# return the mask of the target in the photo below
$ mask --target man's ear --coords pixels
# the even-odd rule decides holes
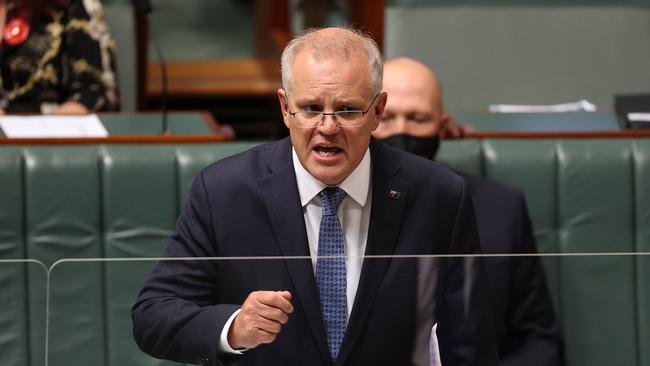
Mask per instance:
[[[460,138],[466,136],[466,135],[475,131],[474,127],[472,125],[464,123],[459,123],[453,119],[453,117],[448,112],[444,112],[441,116],[440,121],[439,134],[442,139],[449,138]]]
[[[387,101],[388,94],[384,91],[382,91],[378,97],[378,101],[375,108],[375,114],[378,119],[381,120]]]
[[[376,130],[378,128],[380,121],[381,123],[382,118],[385,108],[387,100],[387,93],[385,92],[381,92],[377,98],[377,101],[375,107],[373,108],[374,114],[375,119],[374,124],[372,131]]]
[[[289,123],[288,119],[289,119],[288,99],[286,93],[284,89],[281,88],[277,90],[277,94],[283,117],[284,124],[288,127],[289,127]]]
[[[441,129],[445,127],[451,120],[451,116],[447,111],[443,112],[440,118],[440,127]]]

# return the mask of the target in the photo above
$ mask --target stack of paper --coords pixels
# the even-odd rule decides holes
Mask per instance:
[[[97,116],[93,115],[69,116],[53,116],[49,115],[45,116],[0,116],[0,127],[6,136],[10,138],[56,138],[79,137],[105,137],[109,134]]]
[[[490,105],[488,110],[493,113],[537,113],[560,112],[574,112],[579,111],[592,112],[596,111],[596,106],[586,100],[581,100],[581,101],[569,103],[549,105],[510,105],[506,104]]]
[[[649,122],[650,124],[650,113],[647,113],[637,112],[635,113],[628,113],[627,116],[628,120],[632,122]]]

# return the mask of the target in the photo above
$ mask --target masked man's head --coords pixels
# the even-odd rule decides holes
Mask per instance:
[[[415,60],[407,58],[398,58],[387,61],[384,66],[383,88],[388,94],[388,99],[381,122],[373,134],[377,138],[388,144],[428,158],[433,159],[437,151],[439,143],[439,133],[442,126],[450,121],[450,116],[443,108],[442,95],[439,81],[433,72],[425,65]]]

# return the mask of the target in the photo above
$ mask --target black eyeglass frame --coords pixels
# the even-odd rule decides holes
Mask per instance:
[[[369,106],[365,111],[359,110],[338,111],[330,112],[303,111],[291,112],[288,102],[288,94],[286,95],[287,99],[287,109],[289,114],[293,117],[296,122],[296,126],[300,128],[316,128],[322,125],[325,120],[325,116],[331,115],[333,119],[337,126],[342,128],[347,127],[356,128],[354,127],[359,127],[363,124],[362,121],[365,116],[371,109],[380,93],[377,93],[373,98]],[[317,125],[311,126],[302,126],[300,125],[295,115],[299,113],[311,113],[320,115],[320,121]],[[348,125],[342,126],[336,116],[342,113],[358,113],[361,112],[361,118],[359,118],[359,125]]]

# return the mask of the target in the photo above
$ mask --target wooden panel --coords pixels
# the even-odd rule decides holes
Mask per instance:
[[[225,142],[234,140],[233,136],[221,135],[163,135],[158,135],[111,136],[104,138],[5,138],[0,138],[0,145],[77,145],[100,144],[167,144],[190,143],[208,143]]]
[[[277,72],[277,77],[269,77],[266,71],[272,68],[264,61],[252,59],[234,59],[232,60],[182,61],[167,63],[168,85],[168,96],[172,98],[177,97],[212,97],[235,96],[272,96],[280,86],[279,71],[279,61],[276,68]],[[160,65],[156,63],[150,63],[148,70],[147,96],[160,98],[162,94],[162,75]]]
[[[289,7],[288,0],[279,0],[271,1],[257,0],[255,6],[256,27],[255,32],[255,56],[260,59],[279,58],[282,51],[290,39],[290,34]]]
[[[136,7],[135,18],[136,18],[135,22],[137,29],[137,58],[136,56],[137,64],[137,79],[136,83],[137,93],[137,110],[141,111],[145,109],[147,97],[146,93],[147,81],[148,81],[147,74],[149,34],[149,25],[148,18],[146,14],[151,9],[145,9]],[[136,2],[138,5],[140,2]]]
[[[377,43],[380,49],[383,50],[384,36],[384,22],[385,0],[348,0],[348,6],[350,14],[350,24],[370,34]]]

